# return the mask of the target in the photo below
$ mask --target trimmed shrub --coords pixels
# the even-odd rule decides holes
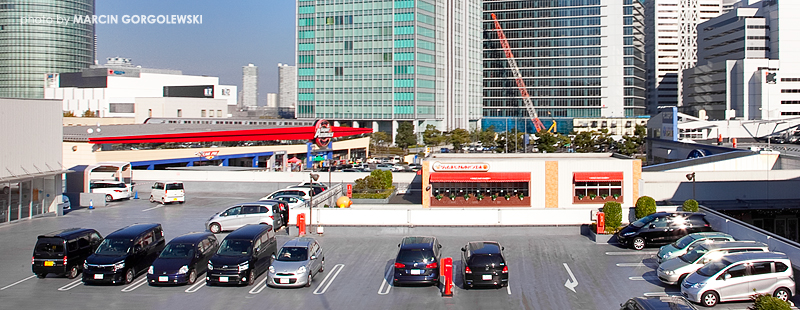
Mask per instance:
[[[754,300],[754,304],[750,307],[747,308],[750,310],[791,310],[790,304],[768,294],[759,294],[752,298]]]
[[[616,233],[621,225],[622,219],[622,208],[620,202],[605,202],[603,209],[605,216],[605,229],[606,233]]]
[[[697,201],[693,199],[689,199],[684,202],[682,206],[682,210],[688,212],[698,212],[699,208],[699,205]]]
[[[637,219],[640,219],[651,214],[656,213],[656,205],[655,201],[652,197],[646,196],[641,196],[637,201],[635,207],[635,215]]]

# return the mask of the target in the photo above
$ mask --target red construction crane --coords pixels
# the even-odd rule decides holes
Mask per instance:
[[[545,127],[540,120],[530,97],[520,71],[517,65],[505,35],[494,13],[491,14],[493,19],[496,31],[500,40],[507,59],[515,78],[517,86],[518,87],[524,102],[525,106],[537,132],[545,129]]]

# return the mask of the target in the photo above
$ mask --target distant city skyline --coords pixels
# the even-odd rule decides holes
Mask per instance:
[[[194,1],[181,0],[165,1],[144,0],[135,2],[116,0],[96,2],[95,15],[116,15],[120,18],[117,24],[96,24],[97,44],[97,61],[102,65],[108,57],[123,57],[132,59],[132,64],[144,67],[182,70],[184,74],[218,76],[221,84],[242,86],[242,67],[252,63],[259,66],[259,101],[266,105],[266,93],[278,93],[278,63],[294,64],[295,28],[295,1],[255,1],[249,0],[224,3],[204,0]],[[202,15],[202,24],[124,24],[122,15],[151,15]]]

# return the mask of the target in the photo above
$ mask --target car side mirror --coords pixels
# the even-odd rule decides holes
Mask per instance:
[[[732,276],[728,273],[726,273],[725,275],[724,273],[723,280],[727,280],[731,278]]]
[[[656,227],[656,225],[654,224],[652,224],[648,227],[652,229]]]
[[[311,258],[311,260],[316,260],[317,259],[316,255],[312,255]]]
[[[501,246],[501,250],[504,250],[504,246]]]
[[[134,253],[137,253],[141,251],[142,249],[143,248],[139,245],[135,245],[134,248]]]
[[[440,244],[439,243],[438,248],[442,248],[442,245]]]
[[[461,251],[465,252],[467,250],[465,249],[467,248],[463,247],[462,246]]]
[[[398,247],[402,246],[400,245],[402,244],[398,244]]]

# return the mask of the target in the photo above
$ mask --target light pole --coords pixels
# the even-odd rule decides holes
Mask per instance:
[[[692,199],[696,201],[696,197],[695,195],[696,193],[695,188],[696,174],[695,172],[691,172],[693,173],[686,174],[686,178],[691,181],[692,181]]]
[[[310,185],[311,191],[309,191],[310,196],[309,201],[309,216],[308,221],[309,225],[307,225],[311,228],[313,228],[312,224],[311,226],[312,220],[313,200],[314,195],[313,186],[315,180],[316,182],[319,178],[319,174],[310,173],[310,181],[311,179]],[[310,228],[308,232],[312,231]]]

